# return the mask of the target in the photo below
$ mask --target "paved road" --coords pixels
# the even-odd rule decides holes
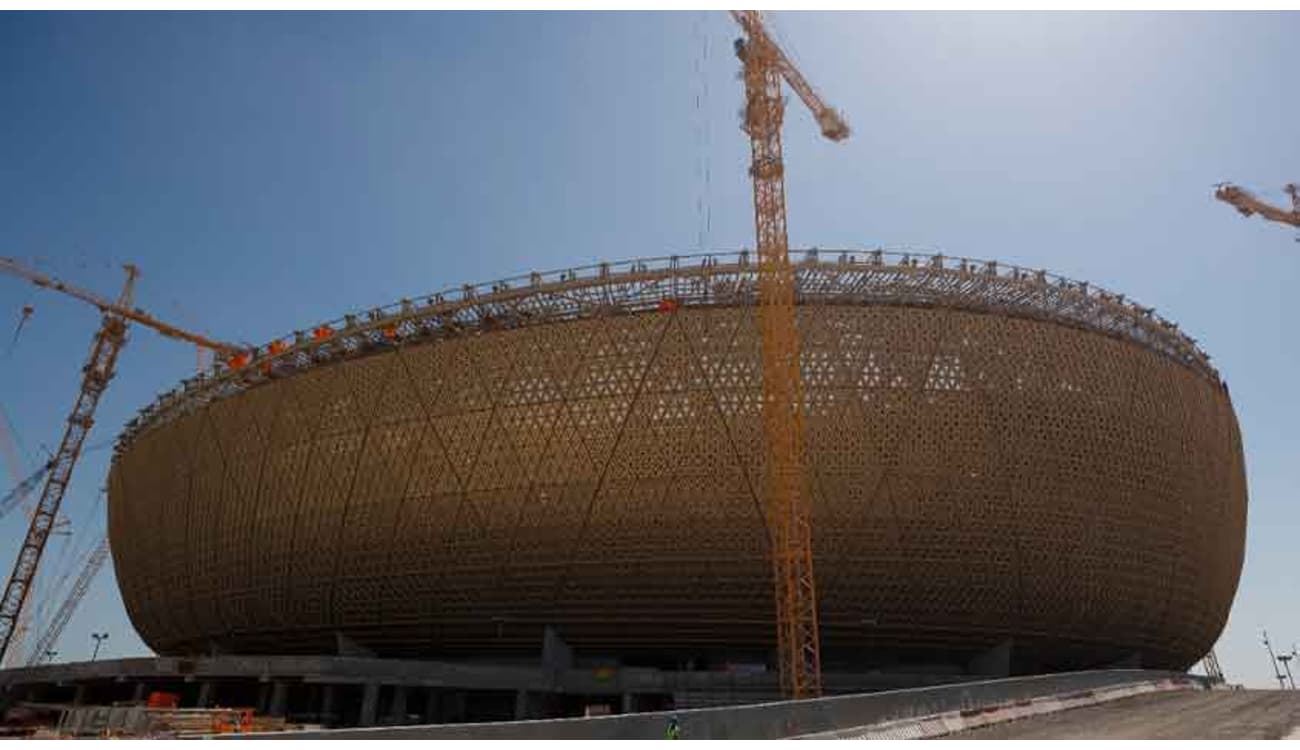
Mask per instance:
[[[1244,691],[1183,691],[1138,696],[953,734],[942,739],[1276,739],[1300,732],[1300,691]]]

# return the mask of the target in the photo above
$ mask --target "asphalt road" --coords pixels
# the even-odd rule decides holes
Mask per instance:
[[[1142,695],[952,734],[940,739],[1277,739],[1295,733],[1300,739],[1300,691],[1183,691]]]

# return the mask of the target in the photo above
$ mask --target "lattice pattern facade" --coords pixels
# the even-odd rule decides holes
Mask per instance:
[[[581,652],[615,654],[764,654],[774,643],[772,594],[762,502],[761,354],[753,298],[736,282],[731,297],[694,298],[660,278],[648,292],[640,262],[627,274],[565,280],[589,291],[638,285],[641,307],[611,304],[592,313],[492,319],[423,337],[412,334],[335,355],[305,347],[265,370],[218,374],[163,399],[123,436],[110,477],[110,536],[122,596],[140,636],[161,653],[330,651],[337,632],[384,655],[536,653],[547,624]],[[881,300],[882,287],[830,285],[827,269],[870,274],[870,265],[814,262],[801,275],[799,315],[824,659],[827,665],[949,658],[1012,640],[1025,669],[1081,667],[1139,654],[1149,667],[1186,667],[1207,652],[1227,619],[1243,557],[1246,491],[1240,438],[1228,393],[1199,350],[1164,323],[1152,328],[1093,325],[1090,290],[1053,316],[1030,298],[995,304],[958,286],[941,265],[884,265],[917,291]],[[970,289],[1054,288],[1018,271],[1016,279],[968,272]],[[745,266],[704,261],[708,281],[742,278]]]

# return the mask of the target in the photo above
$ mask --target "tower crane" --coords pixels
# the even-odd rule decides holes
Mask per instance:
[[[1245,189],[1230,183],[1224,183],[1217,186],[1214,196],[1218,199],[1233,206],[1238,212],[1247,217],[1257,214],[1267,220],[1300,228],[1300,186],[1294,183],[1286,184],[1283,189],[1290,197],[1293,206],[1290,211],[1271,205],[1261,200]]]
[[[104,315],[84,367],[80,391],[66,425],[60,445],[50,461],[49,468],[25,537],[0,600],[0,664],[4,661],[23,610],[75,465],[81,454],[85,439],[91,429],[99,400],[114,374],[117,357],[125,343],[128,322],[140,323],[168,337],[185,341],[229,355],[238,354],[239,347],[221,342],[169,325],[133,306],[134,286],[139,270],[133,266],[125,266],[126,282],[115,302],[27,268],[12,259],[0,257],[0,271],[25,279],[38,286],[63,293],[99,308]]]
[[[777,649],[783,694],[792,699],[820,696],[821,678],[816,586],[813,565],[811,501],[805,466],[805,440],[799,340],[795,317],[795,276],[789,259],[781,134],[784,111],[782,80],[790,86],[813,115],[825,137],[835,142],[847,138],[850,130],[840,114],[825,104],[772,38],[759,11],[731,11],[746,36],[736,40],[735,49],[744,66],[746,104],[742,128],[750,137],[758,270],[758,306],[763,366],[763,426],[766,445],[765,510],[770,531],[777,625]]]
[[[66,294],[98,308],[106,315],[116,316],[126,321],[142,324],[167,337],[188,342],[227,356],[238,354],[244,349],[236,345],[213,340],[200,334],[187,331],[162,321],[140,309],[132,307],[129,295],[124,304],[120,297],[116,303],[94,293],[66,283],[26,267],[12,258],[0,257],[0,273],[5,273],[25,279],[37,286]],[[133,278],[139,274],[135,266],[126,266],[128,274]]]

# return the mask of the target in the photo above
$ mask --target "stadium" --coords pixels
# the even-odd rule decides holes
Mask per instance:
[[[109,481],[109,533],[121,595],[138,634],[161,656],[338,654],[342,644],[377,657],[511,663],[538,657],[550,632],[581,657],[671,670],[772,665],[775,636],[769,544],[759,496],[763,460],[755,258],[740,252],[605,264],[455,289],[315,326],[260,348],[253,358],[186,381],[142,412],[119,437]],[[1247,501],[1241,440],[1227,387],[1195,342],[1152,311],[1111,292],[1036,270],[934,255],[815,250],[795,254],[823,665],[827,672],[970,672],[995,659],[1012,675],[1117,665],[1183,670],[1205,654],[1224,627],[1242,564]]]

